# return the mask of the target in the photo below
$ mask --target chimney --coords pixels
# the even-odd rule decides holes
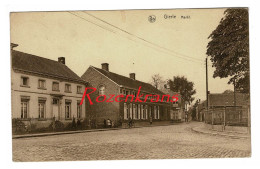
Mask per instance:
[[[59,57],[58,59],[58,63],[59,62],[65,65],[65,57]]]
[[[109,64],[107,63],[102,63],[101,66],[102,64],[102,69],[106,71],[109,71]]]
[[[129,76],[131,79],[135,80],[135,73],[130,73]]]
[[[18,46],[18,44],[12,43],[11,43],[10,47],[11,45],[11,50],[14,50],[12,49]]]

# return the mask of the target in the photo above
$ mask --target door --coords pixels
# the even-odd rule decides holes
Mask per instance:
[[[173,120],[174,120],[174,111],[172,110],[170,110],[170,119]]]
[[[59,120],[59,99],[53,98],[53,117],[55,117],[55,120]]]

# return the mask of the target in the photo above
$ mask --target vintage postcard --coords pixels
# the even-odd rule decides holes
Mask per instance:
[[[11,70],[12,130],[13,162],[112,160],[160,159],[218,158],[251,157],[250,89],[249,48],[249,17],[248,8],[213,8],[209,9],[184,9],[89,11],[24,12],[10,12],[11,42],[10,46]]]

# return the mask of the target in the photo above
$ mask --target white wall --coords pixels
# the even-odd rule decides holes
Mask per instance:
[[[52,100],[53,96],[50,95],[53,94],[59,94],[64,95],[61,100],[61,119],[65,118],[65,99],[67,99],[71,100],[71,117],[77,117],[77,101],[81,100],[83,94],[78,94],[77,91],[77,87],[78,85],[82,86],[82,93],[84,92],[85,88],[84,84],[68,82],[69,81],[63,81],[55,79],[40,77],[38,76],[15,72],[12,70],[11,74],[12,106],[12,118],[20,118],[21,108],[21,96],[30,96],[29,107],[29,118],[38,118],[38,98],[40,97],[44,97],[47,99],[46,102],[46,118],[51,118],[53,117],[52,112]],[[21,76],[24,76],[29,77],[29,87],[22,87],[21,84]],[[46,90],[40,89],[38,89],[38,79],[42,79],[46,80]],[[59,82],[59,92],[57,91],[52,91],[52,82],[55,81]],[[65,90],[65,83],[71,84],[71,93],[66,93]],[[86,117],[85,116],[85,102],[83,102],[82,107],[82,118]]]

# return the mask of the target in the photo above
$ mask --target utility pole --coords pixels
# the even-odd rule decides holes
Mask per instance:
[[[207,119],[208,121],[209,113],[208,98],[208,70],[207,59],[208,59],[207,56],[205,61],[206,63],[206,108],[207,106],[206,110],[207,110],[205,115],[204,113],[204,121],[205,123]]]
[[[234,78],[234,105],[236,108],[236,89],[235,85],[237,84],[235,84],[236,82]]]
[[[207,105],[206,103],[207,107],[207,111],[209,109],[208,102],[208,71],[207,58],[206,59],[206,101]]]

